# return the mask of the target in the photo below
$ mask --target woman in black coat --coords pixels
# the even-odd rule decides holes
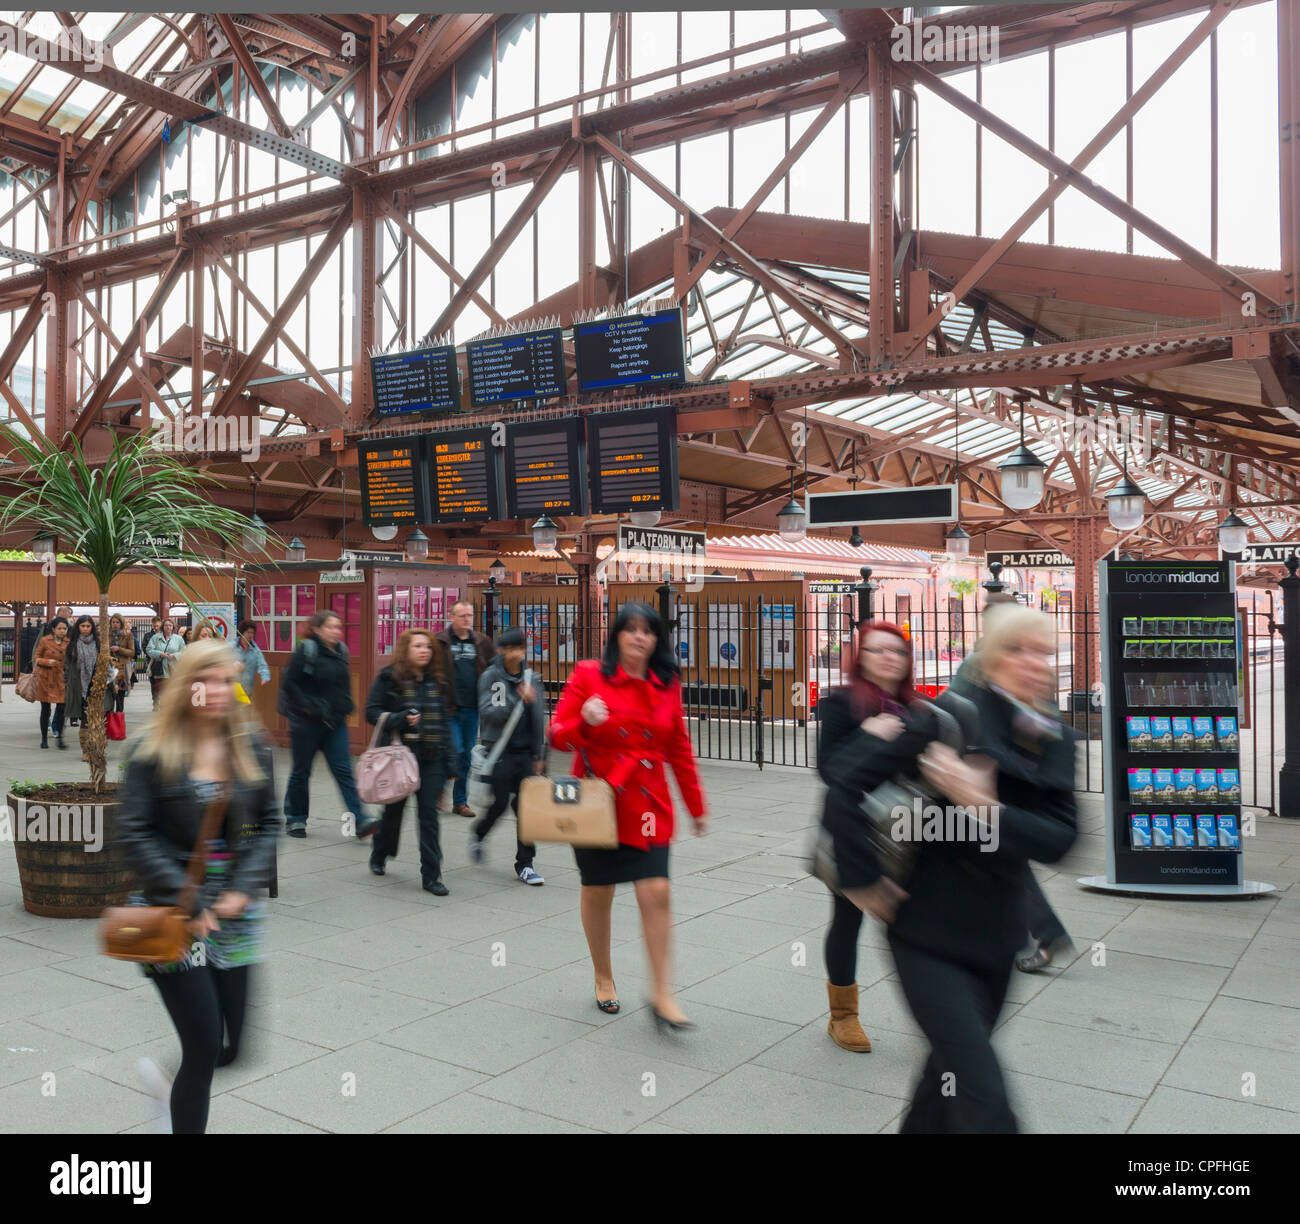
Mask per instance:
[[[190,911],[191,950],[180,962],[143,967],[157,988],[181,1042],[181,1065],[173,1083],[147,1058],[136,1065],[149,1090],[169,1104],[173,1133],[204,1133],[214,1068],[233,1061],[238,1052],[253,965],[262,959],[263,902],[256,896],[271,880],[279,822],[270,746],[245,705],[237,702],[232,689],[239,667],[230,648],[220,641],[196,643],[174,664],[171,683],[163,688],[157,710],[130,750],[117,820],[118,839],[139,883],[131,905],[177,905],[208,807],[226,800],[225,818],[207,847],[204,875]]]
[[[420,783],[416,796],[422,887],[437,897],[449,894],[441,874],[442,856],[439,837],[438,803],[447,782],[455,776],[450,718],[444,696],[445,680],[441,667],[441,656],[428,630],[413,629],[402,632],[395,646],[391,664],[377,673],[366,702],[366,719],[374,725],[386,714],[384,741],[390,738],[388,731],[397,732],[416,757],[420,771]],[[396,856],[405,799],[386,805],[373,841],[369,865],[373,874],[384,875],[386,859]]]
[[[99,646],[93,619],[86,614],[77,618],[69,634],[68,644],[64,656],[65,700],[65,716],[68,723],[90,724],[95,713],[86,708],[98,658]],[[102,717],[102,704],[99,712]]]
[[[1074,754],[1070,736],[1046,705],[1055,685],[1055,631],[1047,617],[1028,608],[1004,611],[981,643],[983,682],[974,695],[976,738],[964,758],[936,739],[932,711],[913,719],[918,735],[930,741],[913,761],[940,801],[896,827],[918,843],[914,865],[896,907],[883,906],[900,985],[932,1048],[902,1129],[904,1133],[1011,1133],[1018,1129],[991,1040],[1025,928],[1024,881],[1029,861],[1054,862],[1067,852],[1075,837]],[[830,773],[841,803],[856,802],[873,778],[876,764],[865,754],[856,761],[841,757]]]
[[[914,759],[926,740],[915,731],[908,732],[904,721],[918,699],[913,687],[911,645],[898,627],[887,622],[867,622],[858,630],[855,668],[848,676],[848,683],[832,691],[818,703],[818,769],[827,785],[851,767],[860,793],[872,790]],[[832,892],[832,917],[824,945],[830,1013],[828,1032],[839,1047],[855,1052],[869,1052],[873,1046],[860,1025],[856,976],[857,948],[863,911],[888,904],[890,883],[881,879],[874,855],[860,835],[862,817],[857,795],[834,785],[825,796],[822,825],[832,838],[840,892]]]

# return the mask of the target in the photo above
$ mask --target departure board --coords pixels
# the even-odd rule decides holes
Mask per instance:
[[[553,398],[564,394],[566,379],[561,330],[556,328],[470,342],[466,346],[466,367],[472,405],[482,407],[510,400]]]
[[[618,513],[641,509],[675,510],[679,504],[676,414],[670,405],[661,405],[646,409],[590,415],[586,418],[589,458],[592,513]]]
[[[545,513],[552,516],[587,514],[586,450],[581,418],[570,417],[557,420],[539,421],[510,425],[506,437],[506,486],[508,517],[533,519]]]
[[[430,489],[430,523],[445,524],[473,521],[496,521],[502,518],[501,451],[492,445],[492,428],[477,428],[429,434],[425,436],[427,469]]]
[[[427,521],[427,496],[419,437],[409,436],[403,438],[358,443],[363,519],[367,526],[418,524]]]
[[[685,363],[681,311],[673,309],[646,315],[633,315],[578,324],[573,327],[578,389],[584,391],[642,385],[670,385],[685,382]]]
[[[454,346],[440,346],[420,349],[409,352],[373,355],[370,360],[373,396],[377,415],[384,416],[456,411],[460,406],[460,386]]]

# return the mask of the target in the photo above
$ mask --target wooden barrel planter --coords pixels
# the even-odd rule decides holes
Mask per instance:
[[[39,916],[58,918],[96,918],[106,906],[123,904],[135,885],[134,877],[117,842],[116,811],[118,804],[112,787],[97,795],[88,784],[58,784],[47,791],[39,789],[27,796],[6,795],[25,910]],[[34,811],[35,807],[44,810],[44,824]],[[102,837],[99,850],[87,849]],[[79,832],[80,837],[58,835]]]

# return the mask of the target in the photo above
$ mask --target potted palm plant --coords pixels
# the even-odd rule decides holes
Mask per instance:
[[[63,447],[40,435],[31,439],[9,426],[0,426],[0,451],[26,470],[16,476],[17,492],[0,496],[0,531],[22,526],[59,535],[59,555],[89,572],[97,587],[99,652],[86,703],[89,710],[102,710],[112,650],[107,638],[109,590],[112,580],[129,568],[149,568],[188,604],[201,597],[178,564],[210,572],[214,554],[243,544],[248,518],[212,500],[214,477],[186,464],[179,454],[156,447],[147,433],[119,436],[103,463],[90,464],[75,436]],[[26,782],[5,796],[11,819],[23,819],[28,836],[13,836],[27,909],[51,916],[89,916],[120,899],[128,879],[113,849],[112,814],[116,784],[106,782],[106,736],[103,718],[83,719],[79,741],[90,775],[88,784]],[[93,861],[85,856],[93,843],[100,853]]]

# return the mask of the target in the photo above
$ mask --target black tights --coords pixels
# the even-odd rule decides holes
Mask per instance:
[[[828,979],[833,986],[852,986],[856,979],[857,945],[862,919],[862,910],[839,894],[832,894],[832,919],[825,938],[825,957]]]
[[[50,725],[51,717],[51,711],[53,711],[54,732],[57,736],[62,734],[64,718],[64,703],[56,703],[40,702],[40,728],[42,740],[46,739]]]
[[[182,1044],[182,1061],[172,1086],[170,1104],[173,1134],[202,1134],[206,1131],[212,1076],[216,1067],[232,1061],[238,1050],[248,995],[248,966],[226,969],[197,966],[182,972],[156,974],[153,978]],[[221,1050],[223,1022],[227,1035],[227,1049]]]

